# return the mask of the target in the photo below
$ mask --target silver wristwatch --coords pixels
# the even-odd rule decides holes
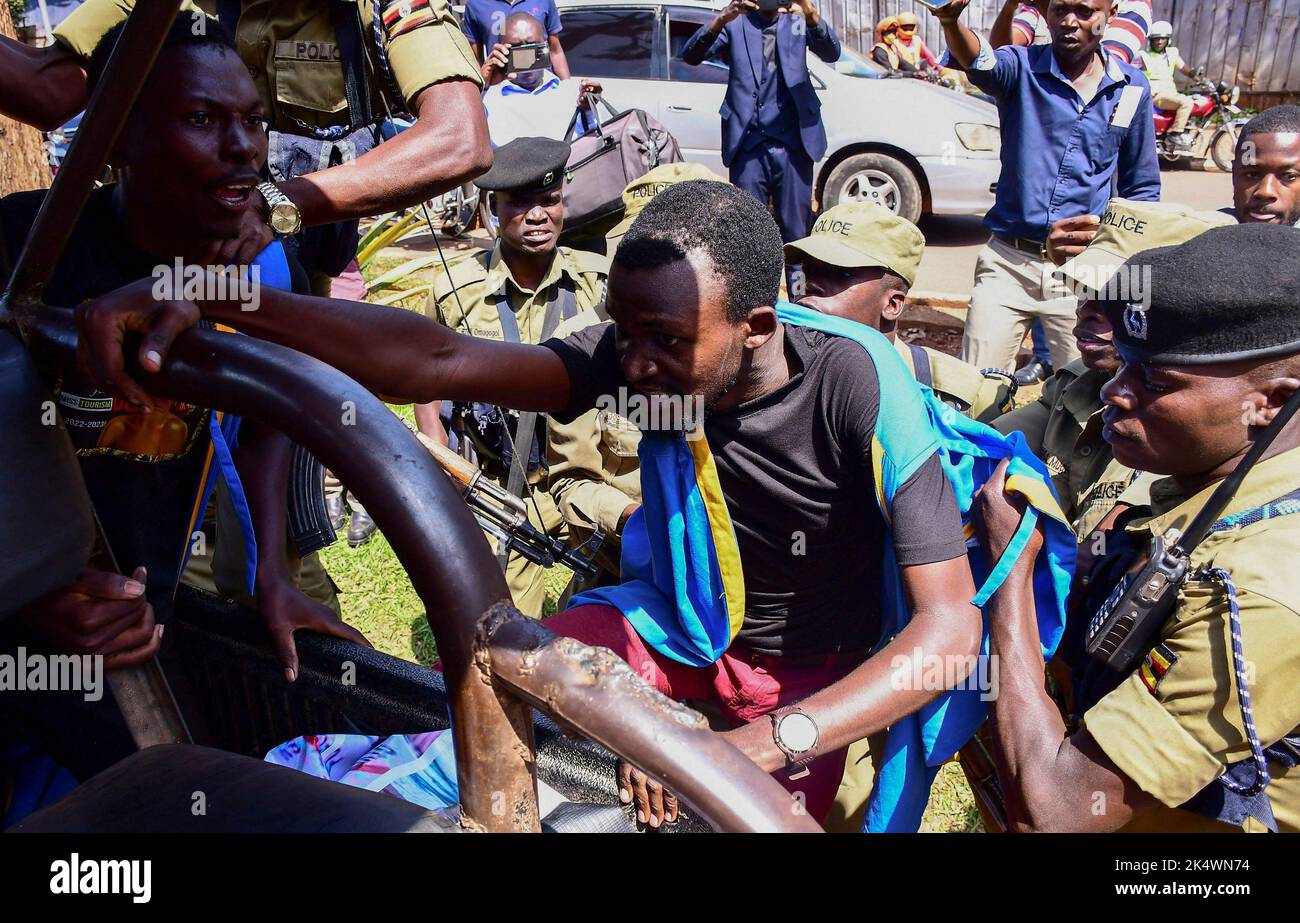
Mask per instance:
[[[296,234],[302,227],[301,213],[297,206],[271,182],[262,182],[256,188],[266,202],[269,210],[269,224],[278,238]]]
[[[799,779],[809,774],[807,765],[817,754],[819,730],[812,718],[794,705],[768,713],[773,725],[773,740],[786,757],[786,769],[790,779]]]

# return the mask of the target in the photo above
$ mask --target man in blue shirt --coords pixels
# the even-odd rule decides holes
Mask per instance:
[[[550,69],[563,81],[570,77],[569,66],[559,39],[562,28],[560,16],[555,0],[466,0],[461,29],[470,43],[477,60],[486,64],[495,46],[504,40],[507,18],[516,13],[525,13],[543,24],[544,38],[550,52]]]
[[[1046,257],[1045,242],[1052,224],[1063,218],[1101,214],[1112,196],[1142,201],[1159,200],[1160,180],[1149,85],[1139,70],[1102,52],[1101,41],[1115,4],[1112,0],[1051,0],[1046,16],[1053,43],[1049,45],[993,48],[958,19],[970,0],[954,0],[934,13],[943,25],[951,59],[966,70],[971,82],[997,100],[1002,130],[1002,167],[994,207],[983,221],[993,235],[978,260],[961,358],[977,367],[1013,369],[1018,348],[1035,317],[1042,317],[1056,369],[1078,358],[1073,336],[1075,302],[1068,292],[1052,283],[1052,264]]]
[[[682,61],[694,65],[713,57],[725,62],[729,69],[728,89],[722,107],[722,160],[729,167],[730,181],[771,207],[785,242],[807,237],[811,222],[813,165],[826,154],[826,133],[820,119],[820,101],[809,78],[806,55],[809,50],[830,64],[840,57],[840,42],[811,0],[797,0],[777,10],[762,12],[753,0],[734,0],[709,24],[699,29],[681,49]]]
[[[594,129],[598,121],[591,109],[586,93],[601,93],[601,85],[593,80],[579,79],[563,80],[551,70],[542,68],[514,73],[508,72],[508,57],[511,46],[544,41],[544,24],[527,13],[516,12],[508,15],[499,43],[492,48],[482,71],[486,88],[483,98],[492,143],[495,149],[517,138],[537,136],[560,139],[576,110],[579,117],[575,129],[575,137]]]

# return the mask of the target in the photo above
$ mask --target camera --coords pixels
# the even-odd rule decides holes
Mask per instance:
[[[545,42],[536,42],[509,46],[507,73],[514,73],[542,70],[549,66],[549,48]]]

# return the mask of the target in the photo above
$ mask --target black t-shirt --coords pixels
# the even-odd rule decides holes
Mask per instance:
[[[128,574],[141,563],[148,569],[148,597],[160,622],[170,619],[171,601],[190,534],[190,526],[210,444],[208,409],[180,402],[162,402],[151,414],[98,390],[73,375],[54,384],[59,410],[77,453],[88,491],[118,566]],[[43,295],[45,303],[68,308],[153,274],[156,266],[173,263],[132,248],[119,220],[111,184],[93,191]],[[13,194],[0,200],[0,241],[11,262],[17,258],[45,195],[44,190]],[[295,290],[307,291],[306,273],[290,258]]]
[[[705,418],[705,430],[738,541],[746,588],[746,615],[737,641],[758,653],[794,657],[869,650],[880,638],[882,547],[887,530],[875,498],[871,445],[879,407],[879,383],[873,362],[860,344],[806,328],[785,325],[785,347],[792,374],[790,381],[770,394]],[[959,508],[937,456],[925,462],[897,493],[892,509],[894,546],[900,566],[952,560],[965,554]],[[615,396],[626,385],[617,360],[612,322],[544,343],[566,363],[572,387],[570,408],[554,416],[564,421],[591,409],[601,395]]]

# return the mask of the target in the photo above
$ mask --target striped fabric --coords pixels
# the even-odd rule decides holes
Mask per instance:
[[[1110,21],[1103,38],[1102,46],[1105,51],[1122,62],[1131,64],[1146,44],[1148,34],[1153,20],[1152,3],[1148,0],[1123,0],[1119,5],[1119,12]],[[1036,44],[1050,42],[1042,14],[1032,6],[1023,3],[1017,11],[1012,23],[1012,32],[1026,44]]]

